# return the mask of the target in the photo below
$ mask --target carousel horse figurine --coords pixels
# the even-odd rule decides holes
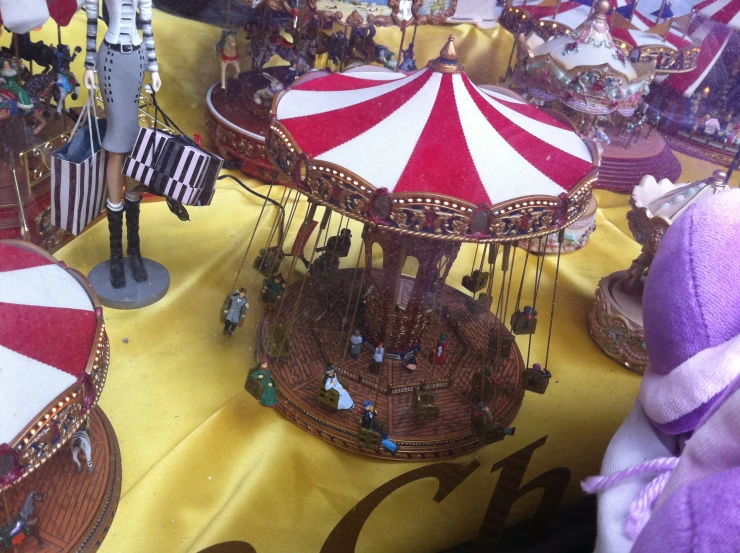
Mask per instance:
[[[35,63],[43,68],[44,73],[57,68],[60,63],[65,60],[71,63],[76,57],[76,55],[82,51],[80,47],[75,48],[74,55],[72,55],[67,45],[59,44],[56,48],[50,45],[46,45],[43,41],[33,42],[30,37],[30,33],[23,34],[13,34],[17,40],[19,57],[26,61]],[[16,53],[10,48],[2,48],[3,52],[12,56]]]
[[[280,43],[275,46],[274,53],[279,56],[284,60],[289,62],[296,70],[298,74],[303,74],[311,69],[310,60],[316,57],[317,51],[317,40],[313,39],[302,39],[298,47],[295,47],[291,44],[281,39]]]
[[[92,450],[92,446],[88,429],[83,429],[76,432],[72,437],[71,443],[72,457],[79,473],[82,471],[82,466],[78,458],[80,450],[84,453],[88,472],[93,473]]]
[[[255,92],[253,96],[254,101],[259,105],[265,106],[269,106],[276,94],[284,89],[283,84],[274,77],[266,73],[261,74],[270,81],[269,85]]]
[[[57,103],[57,108],[55,114],[55,118],[58,119],[61,117],[66,97],[71,94],[71,100],[76,100],[79,95],[79,88],[80,84],[77,80],[75,75],[70,71],[60,71],[55,73],[56,77],[55,87],[52,92],[54,98]]]
[[[221,68],[221,86],[224,91],[227,87],[227,72],[229,67],[233,66],[235,70],[235,77],[241,73],[240,68],[239,57],[237,45],[237,32],[224,30],[220,40],[216,45],[216,51],[220,58]]]
[[[343,31],[338,31],[329,35],[322,33],[319,38],[318,53],[328,53],[328,60],[338,66],[343,53],[343,46],[346,55],[349,44],[349,40]]]
[[[407,49],[401,49],[402,57],[402,61],[399,67],[399,71],[407,72],[416,71],[417,69],[416,62],[414,58],[414,45],[412,41]]]
[[[36,503],[42,503],[46,499],[46,495],[35,491],[31,491],[24,502],[22,507],[18,515],[13,518],[3,526],[0,526],[0,543],[5,550],[14,550],[14,547],[22,541],[24,537],[32,536],[36,538],[39,547],[43,548],[45,544],[40,535],[39,528],[39,520],[38,516],[35,512]]]
[[[265,30],[261,31],[258,25],[248,23],[245,28],[246,30],[246,37],[250,42],[250,48],[252,59],[252,65],[253,69],[261,71],[265,64],[275,55],[277,47],[283,39],[280,35],[280,27],[276,24],[268,24]]]

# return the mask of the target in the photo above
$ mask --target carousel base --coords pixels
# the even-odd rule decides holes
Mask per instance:
[[[295,313],[295,322],[291,335],[293,346],[291,353],[272,360],[272,372],[279,394],[278,410],[303,430],[338,447],[372,457],[392,460],[413,461],[457,457],[482,447],[472,428],[471,417],[477,402],[472,391],[473,376],[484,369],[489,328],[504,326],[489,312],[473,316],[466,306],[467,295],[446,285],[438,293],[438,305],[449,312],[449,317],[437,326],[439,311],[435,312],[423,336],[417,369],[411,373],[402,362],[385,358],[381,376],[371,373],[372,351],[365,347],[356,360],[345,354],[349,325],[342,325],[353,280],[353,269],[344,269],[318,283],[314,279],[307,281],[301,295],[301,281],[291,284],[287,289],[282,307],[270,310],[263,316],[258,332],[259,353],[265,356],[268,328],[278,322],[288,326]],[[506,427],[513,421],[522,403],[524,391],[520,383],[524,360],[515,344],[509,357],[495,365],[493,375],[502,379],[489,406],[497,422]],[[361,409],[364,399],[374,403],[389,439],[399,447],[395,453],[358,446],[359,416],[357,409]],[[355,409],[338,411],[320,402],[318,394],[327,367],[331,362],[335,365],[340,379],[354,401]],[[439,408],[439,419],[432,421],[418,421],[412,401],[422,380],[435,394],[435,403]],[[435,349],[438,333],[448,335],[446,361],[440,365],[429,358]],[[340,290],[340,301],[333,301]],[[379,270],[375,280],[381,282]]]
[[[126,285],[122,288],[113,288],[110,282],[110,261],[106,260],[93,268],[89,274],[88,279],[96,292],[103,306],[118,309],[126,310],[142,308],[156,303],[166,295],[170,282],[170,276],[168,270],[162,265],[152,260],[144,258],[144,265],[148,273],[148,280],[141,283],[135,281],[130,267],[128,258],[124,258],[124,268],[126,279]]]
[[[627,368],[642,374],[650,360],[644,344],[644,338],[642,308],[642,292],[644,281],[639,282],[635,290],[625,290],[622,284],[626,279],[628,271],[619,271],[601,279],[596,292],[596,297],[588,318],[589,332],[592,338],[606,354]]]
[[[270,81],[257,71],[248,71],[227,80],[227,90],[222,89],[220,80],[208,90],[206,101],[206,119],[208,131],[215,143],[219,153],[227,163],[231,161],[238,162],[240,169],[248,175],[270,183],[284,183],[279,171],[268,158],[265,147],[265,139],[269,125],[270,106],[258,107],[252,98],[257,91],[270,84]],[[263,70],[280,81],[284,81],[288,74],[287,67],[275,67]]]
[[[37,505],[40,535],[45,544],[43,549],[34,537],[27,537],[15,549],[15,553],[92,553],[98,550],[109,529],[116,512],[121,490],[121,457],[116,435],[108,419],[100,408],[96,406],[90,414],[94,471],[90,473],[86,471],[78,472],[72,460],[70,449],[66,446],[40,468],[21,481],[7,492],[8,507],[12,517],[18,513],[30,491],[46,494],[45,500]],[[5,511],[0,507],[0,528],[5,524]],[[81,453],[81,462],[85,460]]]
[[[673,182],[677,180],[681,173],[681,165],[668,144],[658,131],[652,129],[644,131],[639,137],[620,137],[613,133],[609,133],[611,144],[604,144],[598,179],[596,187],[622,193],[631,193],[633,188],[638,185],[642,177],[647,174],[652,175],[658,180],[666,178]]]

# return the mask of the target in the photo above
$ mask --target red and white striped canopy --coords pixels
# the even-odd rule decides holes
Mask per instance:
[[[728,26],[736,30],[740,30],[740,0],[704,0],[696,5],[695,9],[701,15]]]
[[[37,253],[10,243],[0,243],[0,444],[9,443],[40,415],[48,405],[81,379],[86,371],[91,352],[95,348],[97,314],[88,291],[63,267]]]
[[[346,168],[377,189],[384,188],[391,192],[444,195],[473,204],[495,204],[528,195],[557,196],[574,188],[594,170],[592,152],[572,129],[533,106],[493,90],[484,90],[473,84],[463,72],[443,72],[427,67],[408,75],[379,70],[375,67],[361,67],[352,71],[298,83],[278,99],[275,117],[291,135],[294,143],[310,158]]]
[[[692,35],[702,44],[696,68],[692,71],[686,73],[670,75],[665,82],[672,88],[680,92],[686,97],[690,97],[694,94],[720,58],[725,50],[730,40],[732,32],[730,28],[722,24],[706,20]]]

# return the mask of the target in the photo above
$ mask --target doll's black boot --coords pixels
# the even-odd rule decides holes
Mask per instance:
[[[122,238],[123,222],[123,209],[114,210],[108,205],[107,214],[110,238],[110,279],[111,285],[115,288],[121,288],[125,286],[126,280],[124,271],[123,252]]]
[[[124,200],[126,215],[127,237],[127,255],[134,280],[139,283],[144,282],[149,278],[141,256],[140,248],[139,225],[141,197],[138,194],[138,199],[132,201],[127,194]]]

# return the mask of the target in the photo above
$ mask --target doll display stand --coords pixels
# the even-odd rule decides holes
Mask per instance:
[[[124,258],[124,270],[126,278],[126,285],[121,288],[113,288],[110,282],[110,261],[106,260],[93,268],[89,274],[88,279],[97,293],[102,305],[112,308],[125,310],[142,308],[156,303],[166,295],[170,284],[170,276],[168,270],[158,262],[143,257],[144,265],[148,274],[148,278],[145,282],[139,283],[134,280],[128,258]]]

